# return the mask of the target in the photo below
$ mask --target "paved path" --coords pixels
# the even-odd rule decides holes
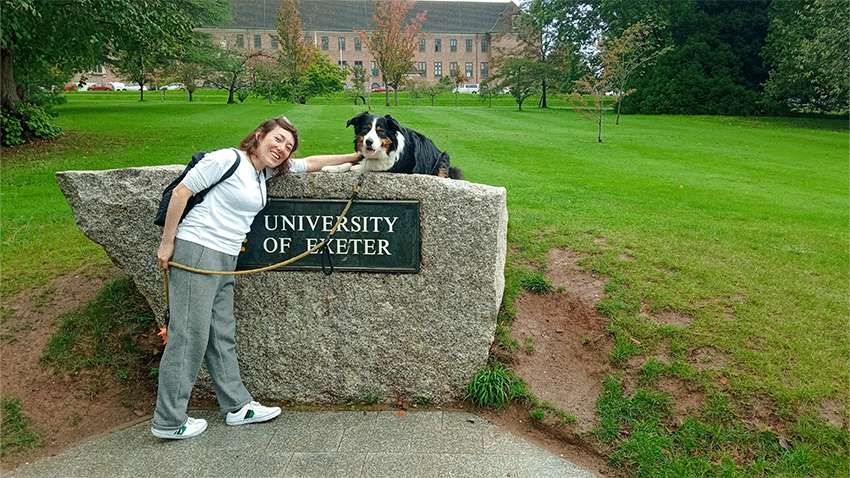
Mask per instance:
[[[197,437],[181,440],[164,440],[153,437],[147,420],[103,436],[61,453],[15,469],[9,476],[28,478],[213,477],[312,477],[333,478],[400,477],[407,478],[466,477],[593,478],[593,474],[573,464],[498,428],[484,419],[466,412],[417,411],[400,413],[395,411],[285,412],[271,422],[230,427],[224,424],[224,416],[215,411],[194,411],[190,415],[208,420],[208,429]]]

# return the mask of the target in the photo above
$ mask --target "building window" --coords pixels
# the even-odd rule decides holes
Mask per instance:
[[[441,39],[435,39],[435,52],[441,52]]]
[[[345,51],[345,37],[339,37],[338,39],[339,47],[339,51]]]
[[[488,49],[488,40],[486,39],[482,39],[481,42],[481,52],[483,53],[487,53]]]
[[[419,51],[421,52],[425,52],[425,41],[424,39],[419,41]]]
[[[327,36],[323,36],[322,38],[321,36],[321,48],[324,52],[325,51],[329,50],[329,39]]]
[[[434,77],[437,78],[441,78],[442,76],[442,63],[440,62],[435,62],[434,65]]]
[[[472,78],[473,76],[473,63],[471,62],[467,62],[465,66],[465,73],[467,78]]]
[[[466,52],[472,52],[473,50],[473,43],[472,39],[467,39],[466,42]]]
[[[262,43],[261,36],[259,35],[254,35],[254,48],[257,49],[261,49],[262,47]]]
[[[354,41],[355,47],[355,51],[361,51],[362,49],[362,45],[361,41],[359,37],[355,37]]]
[[[347,61],[343,61],[345,60],[338,62],[340,69],[348,71],[347,70]]]
[[[91,71],[92,74],[97,75],[102,75],[104,74],[104,70],[103,65],[102,65],[98,64],[100,65],[95,66]]]
[[[449,70],[450,76],[454,76],[454,72],[458,69],[458,63],[456,62],[450,62]]]
[[[487,62],[482,62],[481,65],[481,72],[480,76],[482,80],[488,77],[489,75],[489,70],[488,68],[489,66]]]
[[[372,77],[376,77],[379,76],[378,66],[376,61],[371,61],[371,69],[370,67],[371,72],[370,72]]]
[[[244,35],[240,34],[238,34],[236,40],[236,48],[244,48]]]
[[[418,65],[418,69],[421,77],[426,77],[427,75],[427,66],[426,62],[419,62]]]
[[[457,52],[457,40],[455,39],[451,39],[450,42],[450,51],[453,52]]]
[[[279,49],[279,45],[278,40],[277,40],[273,38],[271,41],[271,46],[273,50],[277,50]]]

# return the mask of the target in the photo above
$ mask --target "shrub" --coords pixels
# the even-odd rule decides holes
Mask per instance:
[[[480,407],[495,408],[500,408],[514,399],[527,396],[526,385],[522,379],[516,376],[513,370],[497,363],[490,367],[485,367],[476,374],[468,387],[468,392],[465,399]]]

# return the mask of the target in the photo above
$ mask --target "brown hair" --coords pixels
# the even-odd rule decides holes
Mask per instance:
[[[297,129],[285,116],[282,115],[275,118],[269,119],[265,121],[243,139],[240,144],[239,149],[246,152],[250,156],[255,155],[258,144],[267,134],[279,126],[292,134],[294,139],[294,145],[289,157],[275,169],[276,176],[288,172],[290,167],[290,158],[298,148],[300,139]]]

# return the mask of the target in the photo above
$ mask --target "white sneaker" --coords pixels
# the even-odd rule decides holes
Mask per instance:
[[[239,410],[235,412],[229,412],[226,416],[226,421],[227,425],[238,425],[252,423],[264,422],[276,417],[281,413],[280,407],[265,407],[255,401],[251,401],[250,403],[244,406]]]
[[[184,439],[198,435],[204,431],[207,427],[207,422],[203,419],[195,419],[190,417],[182,427],[176,430],[163,430],[152,427],[151,430],[153,435],[160,438],[169,439]]]

